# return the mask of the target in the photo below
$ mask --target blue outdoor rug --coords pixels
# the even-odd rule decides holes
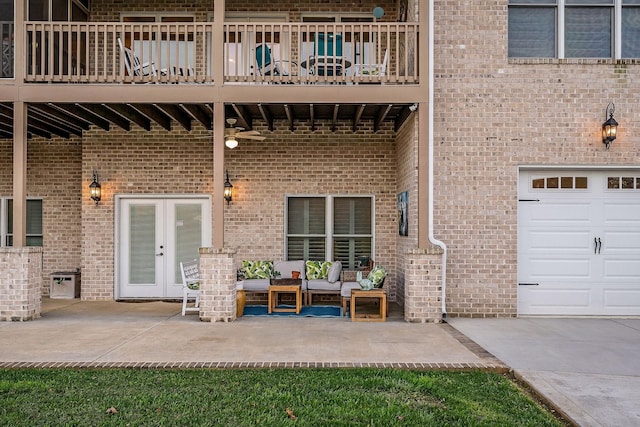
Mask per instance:
[[[275,312],[271,314],[268,314],[268,310],[266,305],[246,305],[243,314],[245,316],[252,316],[257,317],[262,316],[266,317],[277,316],[310,317],[341,317],[341,308],[336,306],[325,306],[319,305],[307,306],[303,306],[299,315],[294,312]],[[282,305],[283,308],[295,308],[291,305]]]

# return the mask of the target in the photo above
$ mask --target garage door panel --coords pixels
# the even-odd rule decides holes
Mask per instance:
[[[556,314],[560,313],[575,314],[581,314],[586,312],[589,308],[591,304],[591,292],[587,285],[570,289],[553,289],[554,285],[550,284],[548,287],[532,286],[520,287],[521,291],[524,287],[528,293],[527,297],[528,307],[522,309],[533,310],[537,314]]]
[[[613,253],[623,255],[640,254],[640,231],[636,232],[630,231],[613,231],[611,232],[605,232],[603,236],[603,247],[601,251],[604,254],[611,254]]]
[[[583,226],[588,226],[591,222],[592,211],[590,202],[578,202],[574,203],[558,202],[546,202],[542,203],[529,204],[524,216],[520,219],[529,226],[564,226],[568,224],[575,225],[583,224]]]
[[[634,259],[604,259],[604,267],[603,278],[609,282],[624,279],[634,281],[640,285],[640,260]]]
[[[592,234],[589,230],[577,231],[559,231],[525,230],[523,238],[528,242],[529,251],[533,252],[540,251],[583,251],[592,249]]]
[[[591,278],[591,264],[588,260],[578,259],[538,258],[531,256],[530,263],[529,278],[536,280],[552,279],[575,280],[584,280]]]
[[[612,202],[604,202],[604,225],[613,227],[620,226],[625,226],[640,227],[640,201],[636,201],[630,200],[631,201],[618,202],[620,201]]]
[[[631,288],[616,288],[612,289],[608,289],[604,290],[604,308],[611,313],[608,314],[615,314],[616,311],[624,311],[623,314],[632,315],[640,315],[640,290]]]

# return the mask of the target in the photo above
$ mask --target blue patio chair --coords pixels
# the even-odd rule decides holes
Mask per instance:
[[[266,76],[289,76],[288,69],[282,65],[288,63],[290,68],[297,67],[297,63],[293,61],[283,60],[276,60],[272,52],[272,49],[266,44],[261,44],[256,46],[255,52],[256,54],[256,69],[259,75]]]
[[[342,34],[324,33],[320,32],[315,34],[314,39],[314,63],[313,70],[314,74],[322,76],[335,76],[342,75],[344,66],[343,57],[343,45]]]

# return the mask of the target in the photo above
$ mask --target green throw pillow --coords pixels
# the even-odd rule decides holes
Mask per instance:
[[[370,271],[368,278],[373,283],[374,287],[380,287],[387,274],[385,269],[383,267],[377,266]]]
[[[305,276],[307,280],[323,279],[327,279],[329,270],[333,263],[326,261],[306,261],[306,272]]]
[[[273,269],[273,261],[248,261],[244,260],[246,261],[242,261],[242,271],[244,274],[245,279],[270,279],[272,275]]]

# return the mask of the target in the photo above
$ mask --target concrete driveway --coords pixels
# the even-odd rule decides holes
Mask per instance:
[[[449,318],[448,323],[509,366],[521,377],[564,412],[566,416],[581,426],[640,426],[640,319],[566,318],[471,319],[463,318]]]

